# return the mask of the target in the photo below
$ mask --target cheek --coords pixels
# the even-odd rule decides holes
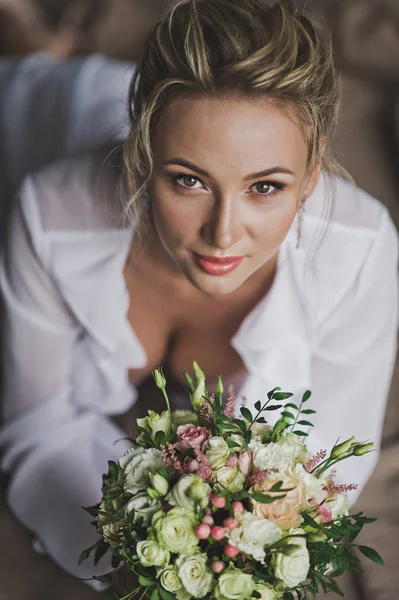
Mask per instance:
[[[283,201],[276,201],[276,204],[264,208],[261,215],[258,213],[257,218],[253,224],[253,234],[261,248],[270,249],[271,246],[277,249],[279,245],[283,242],[292,224],[296,214],[296,200],[294,198]]]

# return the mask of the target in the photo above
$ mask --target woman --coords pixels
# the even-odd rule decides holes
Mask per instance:
[[[179,3],[151,34],[139,73],[131,86],[132,130],[125,148],[126,220],[112,199],[119,175],[118,164],[104,170],[102,156],[61,163],[25,181],[10,229],[8,247],[2,262],[1,283],[8,320],[3,355],[5,373],[3,445],[3,468],[12,474],[7,498],[14,513],[37,536],[54,559],[72,574],[89,578],[96,569],[88,563],[77,566],[78,552],[98,538],[81,506],[96,503],[107,460],[119,458],[129,444],[113,442],[125,434],[109,418],[133,408],[142,413],[150,406],[137,392],[154,367],[164,363],[178,381],[195,358],[209,376],[210,386],[218,373],[252,404],[277,385],[298,395],[312,389],[315,431],[309,436],[309,446],[316,451],[350,435],[379,442],[384,409],[393,368],[397,329],[397,233],[383,205],[340,178],[329,148],[336,120],[337,84],[328,36],[286,1],[270,7],[264,0],[206,0]],[[342,481],[363,486],[378,459],[376,452],[340,470]],[[96,571],[101,574],[107,566],[103,560]],[[185,408],[177,394],[174,405]]]

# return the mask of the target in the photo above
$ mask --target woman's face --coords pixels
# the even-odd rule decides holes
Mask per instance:
[[[278,107],[267,100],[213,98],[176,98],[160,121],[153,140],[154,158],[154,170],[149,185],[152,215],[156,233],[164,249],[177,267],[196,288],[209,295],[224,295],[235,291],[275,257],[291,226],[306,188],[311,193],[318,177],[317,171],[307,182],[307,147],[293,109]]]

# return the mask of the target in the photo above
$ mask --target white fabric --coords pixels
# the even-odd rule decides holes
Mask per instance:
[[[127,111],[128,89],[134,67],[129,63],[113,60],[97,55],[60,62],[45,53],[37,53],[21,59],[1,57],[0,62],[0,129],[2,133],[0,143],[0,200],[7,196],[12,196],[27,174],[50,162],[63,157],[96,148],[111,141],[122,141],[127,133]]]
[[[95,504],[100,498],[101,477],[109,459],[117,459],[127,447],[127,442],[113,443],[125,434],[109,420],[109,415],[126,411],[136,400],[136,389],[128,382],[127,369],[146,366],[146,352],[125,318],[129,300],[122,271],[134,230],[122,224],[109,197],[106,202],[98,196],[98,158],[91,156],[79,161],[66,160],[25,181],[13,214],[9,241],[1,263],[1,287],[6,310],[6,335],[3,360],[5,374],[4,409],[5,424],[0,434],[0,443],[5,449],[2,466],[12,474],[7,500],[16,516],[41,539],[47,550],[62,567],[80,578],[107,570],[107,559],[103,558],[97,570],[88,562],[79,567],[76,560],[81,550],[95,541],[97,535],[81,505]],[[308,203],[301,248],[296,250],[296,221],[280,249],[277,275],[271,290],[243,322],[232,341],[249,372],[241,390],[250,406],[277,385],[295,393],[296,401],[307,388],[314,392],[308,406],[318,411],[312,420],[316,426],[310,433],[309,446],[313,451],[331,447],[338,437],[344,439],[353,435],[380,443],[383,416],[396,353],[398,321],[398,234],[382,203],[338,180],[335,212],[313,268],[313,279],[305,278],[308,255],[321,224],[326,188],[323,179]],[[363,487],[378,459],[378,451],[362,458],[349,460],[340,470],[342,480]],[[278,417],[271,412],[271,423]]]

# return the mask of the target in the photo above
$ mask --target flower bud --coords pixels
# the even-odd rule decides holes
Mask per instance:
[[[340,458],[346,454],[350,449],[356,436],[352,436],[351,438],[335,446],[334,447],[330,454],[331,458],[335,459]]]
[[[232,504],[233,509],[235,513],[243,513],[245,509],[244,510],[244,505],[239,501],[233,501]]]
[[[218,526],[214,526],[211,530],[211,534],[212,538],[216,541],[218,541],[226,537],[226,533],[223,527]]]
[[[230,558],[234,557],[235,556],[240,553],[239,549],[229,544],[227,544],[224,549],[224,553]]]
[[[199,412],[204,400],[204,397],[206,394],[205,378],[201,378],[197,381],[197,385],[194,392],[191,396],[191,403],[195,411]]]
[[[212,496],[211,499],[211,503],[217,508],[224,508],[226,505],[226,498],[223,496]]]
[[[158,492],[160,496],[166,496],[167,492],[168,492],[169,486],[168,482],[163,476],[158,473],[149,473],[150,483],[151,481],[152,488]]]
[[[188,372],[184,371],[184,377],[190,393],[193,393],[195,389],[194,383],[192,378],[191,377]]]
[[[370,452],[374,447],[374,443],[370,443],[366,444],[362,444],[355,446],[353,450],[353,454],[356,456],[361,456]]]
[[[197,362],[195,361],[193,361],[193,368],[194,374],[196,378],[196,383],[198,384],[199,379],[204,379],[204,381],[206,377],[205,374],[199,366]]]
[[[161,368],[153,370],[153,374],[156,385],[159,389],[165,389],[166,387],[166,380],[164,376]]]
[[[214,561],[211,566],[213,572],[217,574],[221,573],[225,568],[226,566],[224,562],[222,561]]]
[[[210,536],[211,530],[210,526],[204,523],[201,523],[194,528],[195,534],[198,539],[206,539]]]
[[[148,495],[151,499],[158,499],[160,496],[160,494],[154,489],[150,487],[149,486],[146,490],[146,491]]]

